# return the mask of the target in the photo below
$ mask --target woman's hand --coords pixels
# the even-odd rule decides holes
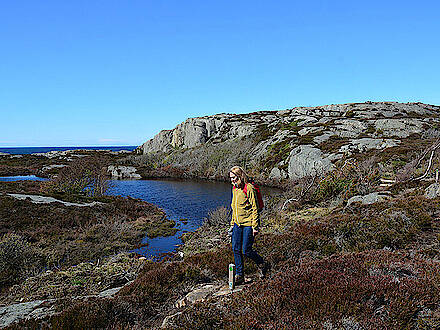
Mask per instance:
[[[255,237],[259,232],[257,229],[253,228],[253,236]]]

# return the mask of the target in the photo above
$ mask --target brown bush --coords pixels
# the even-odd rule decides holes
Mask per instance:
[[[0,287],[16,283],[39,270],[43,263],[42,258],[23,237],[13,233],[9,233],[2,236],[0,240]]]
[[[102,159],[98,157],[87,157],[74,160],[69,166],[61,169],[55,178],[42,184],[42,192],[49,193],[58,193],[70,195],[82,195],[98,197],[105,195],[109,188],[109,178],[107,173],[106,162]]]
[[[421,311],[433,311],[438,308],[440,300],[439,280],[437,276],[439,265],[411,257],[405,253],[400,254],[381,251],[372,251],[364,253],[329,257],[322,260],[288,264],[269,280],[257,284],[221,303],[216,302],[201,304],[189,308],[173,320],[174,328],[180,329],[191,328],[205,329],[214,325],[219,328],[274,329],[282,328],[303,329],[321,328],[326,326],[340,328],[345,324],[352,323],[356,328],[375,329],[398,328],[409,328],[421,320],[416,317]],[[440,321],[430,318],[431,325]]]

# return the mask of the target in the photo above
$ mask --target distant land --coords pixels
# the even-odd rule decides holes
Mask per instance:
[[[17,154],[25,154],[40,153],[44,153],[52,151],[80,150],[103,150],[118,151],[125,150],[132,151],[138,146],[86,146],[88,147],[81,146],[61,147],[57,147],[53,146],[51,147],[0,147],[0,153]]]

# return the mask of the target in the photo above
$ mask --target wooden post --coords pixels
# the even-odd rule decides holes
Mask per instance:
[[[229,270],[229,287],[232,291],[235,287],[235,264],[229,264],[228,268]]]

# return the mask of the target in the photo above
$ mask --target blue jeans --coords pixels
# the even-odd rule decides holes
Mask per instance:
[[[243,263],[243,255],[253,260],[256,264],[260,264],[264,263],[263,258],[255,252],[252,247],[254,241],[253,232],[253,228],[250,226],[239,226],[236,224],[234,224],[232,236],[232,246],[234,257],[236,269],[236,274],[244,276]]]

